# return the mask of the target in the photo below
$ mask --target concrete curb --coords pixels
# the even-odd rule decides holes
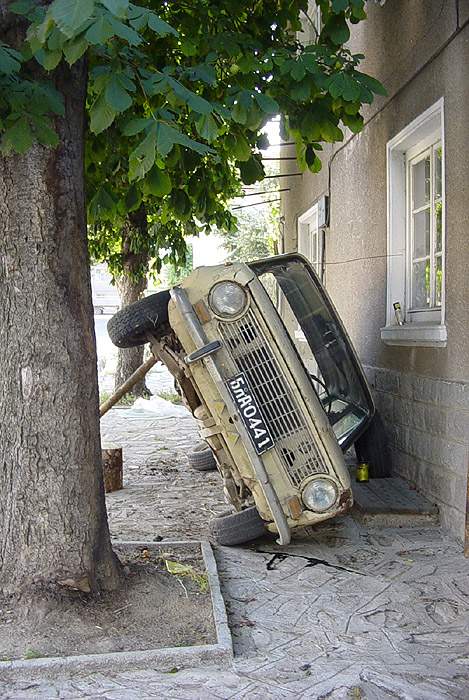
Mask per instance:
[[[78,671],[93,672],[113,669],[126,670],[151,669],[162,672],[167,672],[175,668],[179,670],[209,664],[220,666],[228,666],[233,659],[233,651],[231,634],[228,624],[225,605],[221,592],[217,566],[211,546],[208,541],[193,540],[173,541],[166,540],[159,543],[150,543],[142,541],[121,541],[112,543],[120,547],[144,547],[151,551],[160,551],[166,547],[182,545],[199,546],[203,558],[211,594],[212,611],[217,640],[216,644],[185,647],[170,647],[140,651],[103,653],[99,654],[77,655],[65,657],[47,657],[28,660],[22,659],[0,662],[0,677],[12,679],[16,676],[20,679],[24,679],[25,673],[44,676],[45,674]]]

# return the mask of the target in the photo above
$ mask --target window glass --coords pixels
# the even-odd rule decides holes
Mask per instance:
[[[412,281],[412,307],[415,309],[422,309],[429,306],[430,302],[430,260],[423,260],[425,261],[413,262]]]
[[[442,301],[443,272],[442,265],[442,257],[441,255],[436,258],[436,305],[441,307]]]
[[[430,203],[430,157],[429,155],[412,166],[413,192],[413,209],[418,209]]]
[[[421,258],[429,255],[430,251],[430,209],[426,209],[413,215],[414,221],[413,220],[414,230],[414,258]]]
[[[442,188],[442,151],[441,142],[437,141],[422,152],[408,161],[410,182],[409,221],[409,233],[410,259],[408,265],[410,278],[408,320],[412,321],[412,313],[441,308],[444,281],[443,256],[443,211]],[[423,317],[416,315],[415,320],[426,321]]]
[[[301,329],[305,342],[298,342],[298,336],[290,333],[292,341],[296,348],[336,435],[338,442],[344,448],[351,443],[369,417],[372,407],[358,370],[352,349],[335,312],[330,305],[319,282],[313,276],[303,262],[291,256],[288,260],[262,262],[251,265],[263,285],[268,280],[268,291],[274,277],[279,289],[279,293],[284,301],[284,312],[281,317],[287,329],[293,325],[289,319],[294,319]]]

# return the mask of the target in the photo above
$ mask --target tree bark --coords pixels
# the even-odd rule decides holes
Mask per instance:
[[[141,240],[148,234],[146,208],[142,205],[137,211],[130,214],[128,223],[122,230],[122,259],[124,273],[115,281],[120,298],[121,309],[139,300],[142,296],[147,286],[148,255],[144,252],[132,253],[132,231],[136,230]],[[144,360],[144,346],[129,348],[122,348],[118,350],[118,357],[115,378],[115,391],[140,367]],[[133,387],[129,393],[136,397],[147,396],[151,395],[144,378]]]
[[[120,567],[111,547],[105,506],[100,445],[96,353],[86,232],[83,159],[86,82],[86,66],[82,60],[70,70],[62,63],[53,73],[56,86],[65,98],[65,117],[55,120],[61,143],[55,150],[35,146],[25,155],[0,157],[0,413],[0,593],[29,596],[79,581],[79,588],[93,592],[118,587]]]

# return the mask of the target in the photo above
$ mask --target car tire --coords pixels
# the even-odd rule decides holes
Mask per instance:
[[[196,445],[188,454],[188,461],[190,466],[197,471],[212,471],[217,469],[217,466],[215,458],[211,449],[205,442],[203,442]]]
[[[168,330],[169,325],[168,312],[168,306],[170,299],[170,292],[166,290],[142,299],[118,311],[109,321],[107,325],[108,333],[114,345],[121,348],[135,347],[147,343],[150,335],[160,339]]]
[[[392,476],[391,454],[386,434],[381,416],[376,412],[368,428],[355,442],[355,450],[357,459],[359,463],[369,463],[369,476],[372,478],[386,478]]]
[[[233,546],[254,540],[264,535],[266,533],[264,522],[255,507],[246,508],[248,509],[221,517],[213,518],[209,521],[209,531],[212,539],[220,545]]]

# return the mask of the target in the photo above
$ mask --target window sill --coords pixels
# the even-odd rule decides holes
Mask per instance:
[[[402,326],[395,325],[387,326],[381,329],[381,340],[387,345],[393,346],[424,347],[446,347],[447,343],[447,330],[445,325],[427,325],[407,324]]]

